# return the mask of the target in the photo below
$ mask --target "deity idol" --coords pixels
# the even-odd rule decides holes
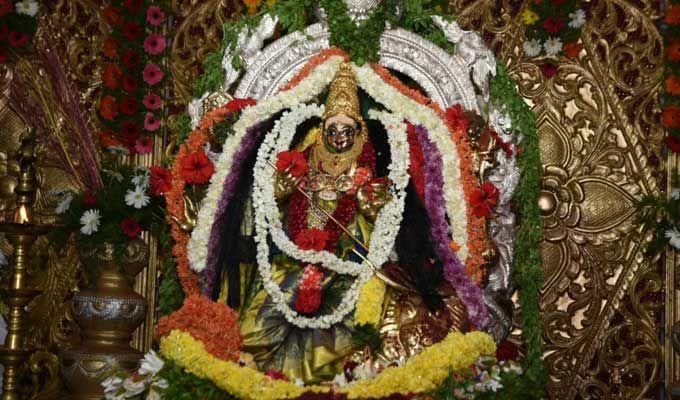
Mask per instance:
[[[342,64],[329,88],[321,121],[299,126],[290,148],[277,154],[276,165],[270,165],[278,211],[286,236],[302,250],[331,253],[339,259],[360,265],[365,258],[379,212],[393,200],[394,185],[386,175],[391,157],[385,129],[374,121],[368,121],[362,113],[356,78],[349,64]],[[357,324],[351,312],[327,328],[298,327],[284,317],[258,271],[258,249],[254,249],[253,202],[247,198],[253,192],[241,186],[241,200],[232,202],[230,223],[241,227],[229,229],[218,263],[221,269],[222,284],[213,293],[213,298],[228,304],[239,312],[244,352],[252,354],[260,371],[279,370],[293,380],[300,379],[307,383],[330,381],[339,373],[348,358],[366,355],[351,340]],[[403,218],[386,265],[372,265],[374,269],[383,268],[377,275],[389,288],[382,304],[381,316],[399,328],[410,330],[409,346],[428,345],[452,330],[466,330],[465,315],[450,287],[443,284],[442,265],[433,248],[427,211],[412,182],[405,189]],[[287,306],[301,316],[312,318],[330,314],[340,306],[358,277],[329,270],[320,265],[301,262],[277,246],[271,246],[268,256],[272,279],[280,289]],[[397,348],[401,332],[382,329],[384,337],[394,336],[393,345],[387,344],[383,358],[386,363],[405,356]],[[407,323],[416,313],[427,315],[431,323]],[[413,310],[411,317],[400,315],[394,308],[397,303]],[[425,333],[412,330],[432,330]]]

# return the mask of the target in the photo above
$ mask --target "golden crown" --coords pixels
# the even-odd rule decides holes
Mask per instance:
[[[347,63],[342,63],[330,86],[324,115],[324,119],[343,114],[353,119],[359,123],[364,122],[361,114],[358,93],[358,86],[357,81],[351,66]]]

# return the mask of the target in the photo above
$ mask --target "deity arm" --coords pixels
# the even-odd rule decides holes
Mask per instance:
[[[377,183],[373,182],[362,187],[357,192],[358,208],[360,213],[371,221],[374,221],[379,211],[392,199],[392,195],[390,193],[388,184],[382,183]]]
[[[277,171],[275,177],[275,196],[277,200],[282,200],[288,197],[296,188],[302,178],[293,176],[288,169],[284,171]]]

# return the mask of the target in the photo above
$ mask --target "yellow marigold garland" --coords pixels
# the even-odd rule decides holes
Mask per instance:
[[[468,368],[481,356],[495,354],[495,343],[487,333],[476,331],[467,334],[451,333],[441,342],[429,347],[410,359],[403,366],[387,368],[374,378],[357,382],[351,386],[337,389],[336,392],[345,393],[350,399],[373,398],[381,398],[397,393],[421,393],[433,390],[440,386],[451,371],[458,371]],[[210,380],[223,390],[245,400],[270,400],[294,398],[308,392],[320,393],[330,391],[329,387],[317,386],[299,387],[290,382],[272,379],[253,369],[242,367],[233,362],[221,360],[208,353],[201,342],[195,339],[189,334],[175,329],[167,336],[161,340],[160,348],[163,355],[196,376]]]
[[[380,323],[382,315],[382,305],[386,291],[386,284],[379,278],[374,276],[361,288],[360,295],[356,305],[355,314],[355,319],[356,323],[361,325],[368,324],[378,327]]]

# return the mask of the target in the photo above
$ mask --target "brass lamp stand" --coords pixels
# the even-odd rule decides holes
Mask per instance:
[[[36,176],[33,164],[35,160],[32,141],[26,138],[22,144],[20,160],[21,172],[15,192],[17,196],[17,207],[11,222],[0,223],[0,232],[4,233],[14,248],[8,285],[3,285],[0,291],[9,307],[7,326],[8,333],[4,345],[0,346],[0,362],[5,366],[2,400],[19,400],[19,383],[22,365],[32,351],[25,347],[23,329],[23,320],[26,305],[40,292],[26,286],[26,271],[28,264],[28,254],[32,245],[39,235],[47,233],[51,227],[44,225],[37,225],[32,223],[32,207],[36,190]]]

